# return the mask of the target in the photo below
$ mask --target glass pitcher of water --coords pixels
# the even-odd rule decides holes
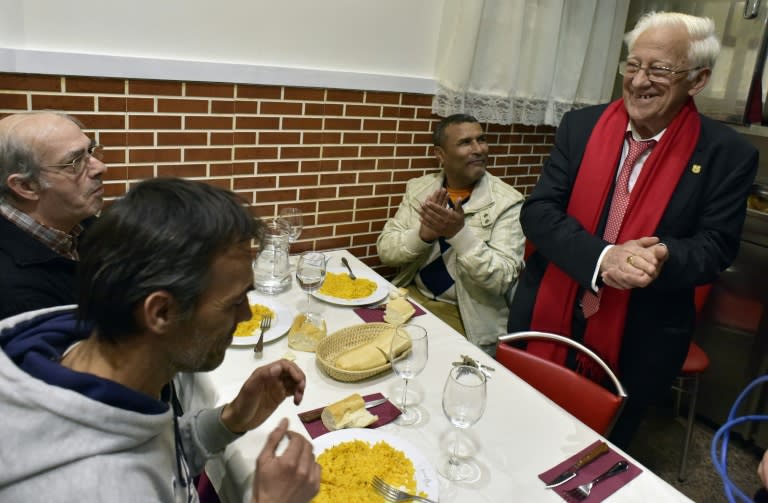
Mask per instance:
[[[277,218],[264,219],[265,228],[262,251],[253,262],[254,286],[257,291],[267,294],[277,294],[286,290],[290,285],[291,281],[289,263],[289,229],[284,220]]]

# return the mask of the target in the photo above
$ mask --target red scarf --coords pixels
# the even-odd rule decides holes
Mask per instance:
[[[700,120],[694,101],[690,98],[667,128],[664,134],[647,159],[630,195],[630,200],[616,242],[620,244],[632,239],[653,235],[673,193],[691,157],[699,136]],[[623,101],[619,99],[608,106],[599,119],[589,139],[574,185],[566,212],[581,224],[588,233],[595,234],[611,188],[614,183],[629,120]],[[550,262],[542,279],[533,312],[531,329],[571,336],[573,310],[580,287],[571,277]],[[587,320],[584,343],[599,354],[613,370],[618,370],[618,360],[631,290],[620,290],[604,286],[598,312]],[[534,341],[528,344],[528,351],[541,357],[561,364],[565,363],[567,348],[550,343]],[[598,367],[589,364],[587,359],[578,359],[583,373],[597,379],[601,377]]]

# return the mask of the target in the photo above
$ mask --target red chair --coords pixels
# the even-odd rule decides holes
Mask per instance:
[[[627,395],[616,375],[598,355],[580,343],[559,335],[541,332],[527,331],[500,336],[496,352],[496,360],[592,429],[605,436],[609,434],[622,408]],[[569,346],[587,355],[597,362],[613,383],[617,393],[612,392],[575,371],[550,361],[540,358],[508,344],[532,339],[541,339]]]
[[[678,480],[682,482],[686,477],[688,455],[694,429],[695,411],[698,394],[700,376],[709,366],[710,362],[706,353],[696,343],[690,342],[689,351],[684,362],[681,372],[676,379],[677,381],[673,388],[677,393],[675,410],[679,416],[682,392],[688,393],[690,397],[686,424],[686,428],[678,475]],[[702,313],[712,287],[711,284],[698,286],[695,290],[695,304],[697,323],[700,321]]]
[[[686,477],[688,454],[694,428],[695,411],[699,385],[700,376],[709,366],[710,362],[706,353],[695,343],[691,342],[688,353],[681,372],[677,379],[677,384],[672,388],[677,391],[676,404],[676,408],[679,412],[681,393],[685,392],[689,393],[690,397],[684,442],[678,476],[678,480],[682,482]],[[686,385],[690,382],[690,388]]]

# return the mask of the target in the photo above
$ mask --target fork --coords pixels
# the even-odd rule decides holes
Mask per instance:
[[[590,494],[593,486],[609,478],[619,474],[625,471],[629,468],[629,464],[623,460],[616,463],[609,469],[602,474],[590,481],[566,492],[566,494],[580,501],[585,500]]]
[[[347,257],[342,257],[341,260],[342,263],[346,268],[348,270],[350,279],[354,281],[358,278],[356,276],[353,272],[349,263],[346,258]]]
[[[260,327],[261,332],[258,340],[254,349],[254,353],[257,358],[263,357],[263,343],[264,333],[270,328],[272,319],[270,316],[263,316],[261,320]]]
[[[372,483],[374,489],[389,502],[393,503],[407,501],[418,501],[426,503],[436,503],[435,501],[419,496],[410,494],[392,486],[377,476],[374,476]]]

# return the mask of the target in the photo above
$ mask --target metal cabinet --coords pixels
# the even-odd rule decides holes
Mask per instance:
[[[768,213],[748,209],[738,255],[734,263],[722,273],[713,288],[694,338],[707,353],[711,361],[710,368],[702,375],[696,412],[718,425],[725,422],[731,406],[745,386],[758,376],[768,374],[768,295]],[[733,126],[760,151],[760,164],[756,182],[768,185],[768,128],[759,126],[741,127]],[[768,414],[768,389],[761,389],[749,396],[740,414]],[[763,448],[768,448],[768,426],[752,423],[733,429]]]

